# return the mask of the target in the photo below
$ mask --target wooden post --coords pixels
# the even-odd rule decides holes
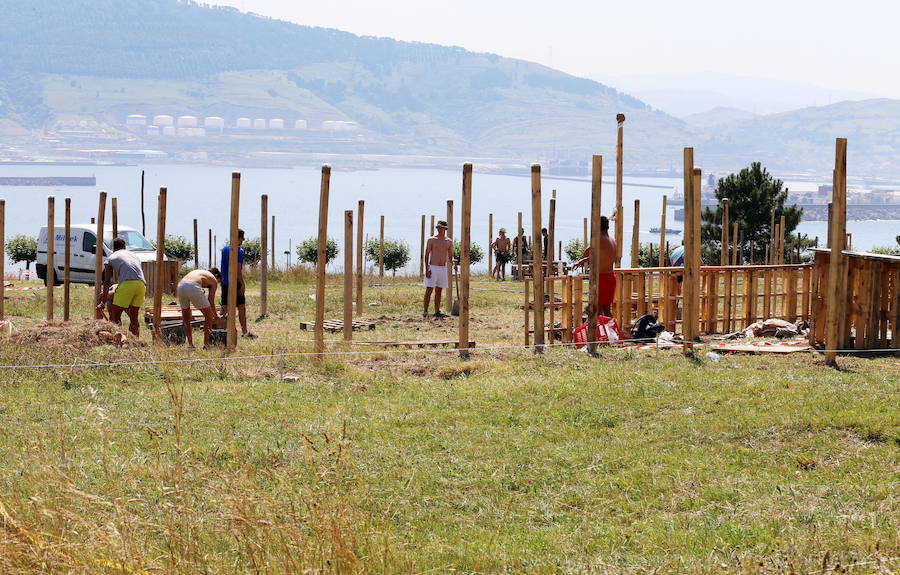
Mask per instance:
[[[421,217],[421,227],[420,250],[420,261],[419,278],[420,280],[424,278],[424,271],[425,249],[425,236],[426,216],[423,214]]]
[[[272,215],[271,220],[271,236],[270,240],[271,244],[271,266],[273,270],[276,269],[276,261],[275,238],[275,215]]]
[[[112,222],[112,238],[113,240],[118,237],[118,218],[117,197],[111,198]]]
[[[269,265],[268,261],[269,257],[268,248],[268,194],[263,194],[260,199],[261,201],[261,212],[260,223],[261,221],[260,236],[260,318],[267,317],[268,283],[268,269]],[[196,229],[196,219],[195,221],[195,231]]]
[[[209,268],[214,267],[213,254],[213,235],[212,230],[210,227],[208,230],[208,254],[207,267]]]
[[[490,247],[493,241],[493,214],[489,212],[489,234],[487,246],[488,258],[488,271],[490,276],[492,277],[493,267],[493,251]]]
[[[155,342],[162,343],[161,329],[162,311],[162,299],[165,283],[165,268],[164,255],[167,188],[163,187],[159,191],[158,202],[157,227],[157,239],[155,269],[155,280],[153,301],[155,317],[153,323],[153,338]],[[234,322],[234,314],[229,314],[229,322]],[[229,287],[236,286],[236,277]],[[233,303],[233,297],[228,303]],[[236,261],[235,264],[235,275],[236,273]]]
[[[779,265],[779,239],[780,235],[779,224],[776,223],[774,229],[774,240],[772,245],[773,247],[773,252],[771,255],[772,265]]]
[[[737,265],[744,265],[744,231],[740,229],[739,235],[737,255]]]
[[[453,231],[454,229],[454,224],[453,220],[454,214],[454,207],[453,200],[447,200],[447,209],[446,220],[448,225],[447,236],[451,241],[454,237]]]
[[[826,325],[826,362],[830,365],[836,365],[836,351],[842,342],[840,340],[839,324],[843,316],[842,309],[844,302],[840,301],[841,287],[846,278],[841,277],[845,231],[846,197],[846,163],[847,139],[837,137],[836,142],[835,171],[832,200],[832,218],[829,227],[831,233],[830,242],[831,251],[829,261],[827,289]]]
[[[780,227],[779,225],[780,234],[778,242],[779,244],[779,264],[784,266],[785,260],[785,238],[786,216],[782,215],[780,218]]]
[[[0,321],[5,320],[5,231],[5,199],[0,199]],[[67,208],[69,201],[67,198]],[[893,339],[896,341],[896,337]]]
[[[54,302],[55,268],[55,198],[49,195],[47,210],[47,255],[46,286],[46,320],[49,322],[54,320]],[[0,257],[5,257],[5,254],[0,254]]]
[[[722,211],[721,250],[720,266],[725,266],[729,265],[729,261],[728,252],[730,244],[729,237],[729,228],[730,224],[729,217],[729,200],[725,197],[722,201]]]
[[[384,242],[385,238],[384,233],[384,215],[380,215],[380,234],[379,253],[379,257],[378,261],[379,265],[379,277],[382,278],[384,277]]]
[[[697,334],[696,330],[697,311],[694,305],[699,275],[699,264],[696,260],[694,229],[694,197],[696,192],[694,186],[693,148],[684,148],[684,176],[684,205],[685,209],[684,228],[684,263],[682,335],[684,340],[683,349],[684,354],[692,353],[693,341]]]
[[[658,267],[665,267],[665,260],[667,255],[666,250],[666,236],[667,214],[667,197],[665,194],[663,198],[660,233],[660,250]]]
[[[617,127],[616,166],[616,209],[615,232],[615,238],[617,246],[616,260],[615,265],[618,269],[621,265],[624,235],[623,193],[623,128],[625,120],[625,115],[620,113],[616,115]]]
[[[826,234],[826,248],[830,249],[831,231],[831,226],[833,219],[833,202],[828,202],[828,226]],[[835,176],[833,172],[833,189],[834,191],[834,186]]]
[[[733,226],[731,237],[733,242],[733,246],[731,258],[731,265],[738,265],[743,262],[738,262],[738,254],[740,245],[739,236],[739,226],[738,222],[733,222],[732,226]]]
[[[587,339],[589,354],[596,355],[596,341],[599,310],[599,295],[601,224],[602,155],[592,155],[591,213],[591,232],[590,237],[591,245],[589,276],[588,329]],[[581,289],[578,289],[577,299],[580,299]],[[576,312],[580,314],[581,310],[577,308]]]
[[[239,252],[237,248],[238,242],[240,190],[241,175],[237,172],[233,172],[232,177],[230,225],[229,256],[229,271],[227,290],[228,290],[226,332],[226,347],[229,352],[235,351],[237,343],[237,307],[236,302],[237,294],[238,256]]]
[[[463,170],[461,218],[460,255],[459,333],[459,341],[458,346],[461,358],[465,359],[469,358],[469,316],[470,270],[471,224],[472,186],[472,164],[464,163]]]
[[[556,201],[556,190],[553,190],[549,205],[548,239],[548,252],[545,256],[547,263],[547,275],[552,276],[556,275],[553,267],[553,263],[555,259],[555,231]]]
[[[634,215],[632,239],[631,254],[631,268],[639,268],[640,266],[639,249],[640,251],[639,232],[640,210],[640,200],[636,199],[634,202]]]
[[[316,292],[316,306],[314,336],[314,350],[317,355],[325,352],[324,337],[325,295],[325,283],[326,277],[325,270],[327,247],[327,222],[331,167],[327,164],[322,166],[319,211],[318,249],[317,257]],[[382,217],[382,247],[383,245],[383,215]]]
[[[587,248],[590,244],[589,245],[588,222],[588,218],[584,216],[583,221],[583,248]]]
[[[346,343],[352,341],[353,325],[353,221],[353,210],[344,210],[344,255],[343,288],[343,338]]]
[[[365,204],[363,200],[358,200],[357,230],[356,259],[356,316],[362,316],[364,306],[363,297],[363,285],[364,267],[363,263],[364,225],[364,206]]]
[[[517,245],[516,255],[517,261],[517,280],[523,280],[525,276],[522,269],[524,257],[523,250],[524,232],[523,227],[523,216],[522,212],[518,212]]]
[[[98,215],[96,221],[96,226],[95,235],[96,239],[95,252],[95,274],[94,297],[91,307],[93,317],[96,317],[97,313],[94,308],[98,304],[100,299],[103,280],[103,268],[104,264],[103,259],[104,252],[103,245],[105,217],[106,201],[107,195],[105,191],[101,191],[99,197]],[[142,182],[143,180],[143,171],[142,173]]]
[[[198,230],[198,222],[195,217],[193,220],[193,253],[194,267],[197,269],[201,268],[201,264],[199,260],[199,248],[198,241],[199,243]],[[264,250],[263,246],[260,247]]]
[[[536,242],[532,241],[532,271],[534,282],[534,336],[535,352],[542,353],[544,342],[544,287],[541,250],[542,246],[541,235],[541,169],[539,164],[533,164],[531,168],[532,200],[532,233],[534,238],[539,238]]]
[[[702,176],[700,168],[693,168],[693,197],[694,201],[693,210],[693,239],[695,270],[695,277],[697,281],[693,295],[694,300],[693,307],[695,315],[693,321],[693,334],[694,338],[699,338],[699,322],[702,308],[701,305],[701,296],[700,281],[702,277],[702,264],[701,249],[702,245],[701,234],[701,220],[702,210],[701,206],[702,194]]]
[[[146,171],[142,170],[141,175],[141,187],[140,191],[141,207],[142,229],[142,235],[146,237],[146,226],[144,193],[145,181],[145,172]]]
[[[431,237],[435,235],[435,216],[432,214],[430,218],[430,232],[429,237]]]
[[[775,225],[775,207],[773,207],[770,217],[770,227],[769,258],[767,259],[767,263],[772,264],[776,264],[775,255],[776,252],[775,247],[776,238]]]
[[[69,321],[70,317],[70,282],[71,252],[71,198],[65,198],[64,233],[65,237],[64,260],[63,295],[63,314],[64,321]],[[2,232],[0,232],[0,259],[2,259]],[[0,312],[0,319],[2,319],[2,312]],[[2,300],[2,294],[0,294],[0,300]]]

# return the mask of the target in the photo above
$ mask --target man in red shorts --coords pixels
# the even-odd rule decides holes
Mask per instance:
[[[603,215],[600,220],[601,228],[599,262],[599,274],[598,297],[599,314],[608,317],[612,317],[612,304],[615,298],[616,280],[613,270],[617,249],[615,240],[609,236],[609,219]],[[584,250],[583,258],[574,264],[573,267],[583,266],[590,261],[590,246]]]

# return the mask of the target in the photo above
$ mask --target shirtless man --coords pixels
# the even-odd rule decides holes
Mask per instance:
[[[428,240],[425,253],[425,278],[424,282],[425,288],[423,317],[427,317],[432,292],[434,292],[435,308],[434,317],[438,319],[448,317],[440,311],[442,290],[449,288],[449,266],[452,259],[452,241],[445,236],[449,225],[444,221],[437,221],[437,234]]]
[[[612,304],[615,298],[616,280],[613,270],[617,249],[615,240],[609,236],[609,219],[602,215],[600,222],[601,226],[599,268],[598,303],[600,316],[612,317]],[[574,264],[572,268],[583,267],[590,261],[591,248],[587,247],[584,251],[583,258]]]
[[[496,277],[498,281],[505,281],[505,266],[510,260],[510,254],[511,240],[507,237],[505,228],[501,227],[499,231],[499,235],[492,243],[489,248],[495,252],[495,265],[493,270],[491,270],[491,277]]]
[[[204,314],[204,347],[208,347],[210,340],[210,332],[213,325],[218,319],[215,313],[215,294],[222,276],[218,268],[211,268],[207,270],[194,270],[185,275],[177,287],[176,293],[181,309],[185,336],[189,347],[194,349],[191,324],[192,320],[191,304]],[[203,291],[209,289],[208,294]]]

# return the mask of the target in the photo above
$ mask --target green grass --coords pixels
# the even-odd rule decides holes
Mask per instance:
[[[896,571],[900,528],[900,366],[895,358],[841,358],[841,370],[828,369],[817,356],[725,357],[718,363],[687,359],[675,352],[604,350],[598,360],[569,349],[551,349],[539,357],[523,349],[477,352],[465,363],[450,353],[373,353],[316,360],[299,355],[229,362],[108,368],[17,369],[0,371],[0,572],[142,573],[391,573],[807,572],[859,563],[852,572]],[[262,337],[239,348],[238,355],[307,351],[311,334],[297,330],[297,321],[312,318],[312,287],[303,275],[298,283],[274,282],[269,319],[251,327]],[[420,319],[419,288],[400,286],[366,289],[366,318],[382,318],[376,331],[356,334],[365,339],[454,338],[456,323]],[[473,336],[479,347],[520,344],[522,319],[518,293],[473,291]],[[88,354],[92,360],[195,358],[184,349],[145,347],[121,352],[99,347]],[[78,352],[21,348],[0,343],[0,364],[73,360]],[[43,311],[41,295],[17,295],[5,307],[18,327],[34,324]],[[339,317],[339,277],[329,287],[329,317]],[[520,284],[477,282],[476,288],[516,290]],[[90,289],[77,289],[76,308],[83,314]],[[345,350],[338,334],[328,336],[329,351]],[[281,370],[298,381],[281,381]]]

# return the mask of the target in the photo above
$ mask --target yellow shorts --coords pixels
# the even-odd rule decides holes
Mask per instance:
[[[119,283],[113,297],[113,305],[123,308],[134,307],[140,307],[143,305],[146,291],[146,285],[141,280],[129,280],[124,282]]]

